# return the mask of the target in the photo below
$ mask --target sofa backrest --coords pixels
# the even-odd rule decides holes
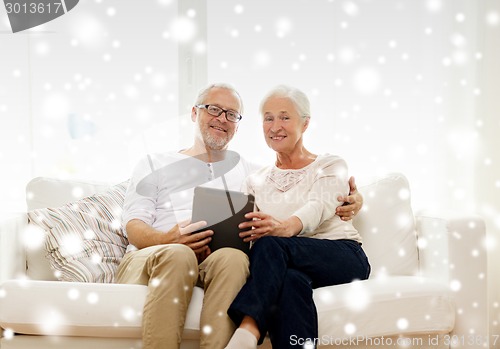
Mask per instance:
[[[414,215],[411,206],[410,190],[408,182],[405,176],[399,173],[394,173],[375,180],[367,185],[358,188],[363,196],[364,202],[361,212],[354,218],[353,223],[360,233],[363,239],[363,248],[368,256],[372,269],[371,278],[385,275],[414,275],[418,270],[418,257],[417,240]]]
[[[363,247],[369,258],[372,269],[371,278],[385,274],[392,275],[412,275],[416,273],[418,266],[418,255],[414,216],[411,208],[409,184],[404,175],[396,173],[387,175],[374,181],[367,185],[358,187],[364,198],[363,210],[353,220],[354,225],[359,231],[363,239]],[[56,207],[108,189],[110,184],[37,177],[27,184],[27,200],[28,210],[49,207]],[[47,253],[42,245],[40,249],[26,251],[27,276],[32,279],[47,280],[56,280],[46,257]]]
[[[40,208],[53,207],[57,207],[62,205],[96,193],[105,191],[113,183],[92,182],[88,181],[70,180],[66,180],[43,177],[36,177],[27,184],[26,191],[26,198],[28,211]]]

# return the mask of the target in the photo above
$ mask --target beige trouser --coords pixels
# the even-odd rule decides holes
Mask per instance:
[[[205,292],[200,322],[200,348],[211,349],[224,348],[235,330],[235,326],[227,315],[227,310],[233,300],[246,281],[248,274],[248,256],[239,250],[228,248],[219,249],[207,257],[199,266],[195,254],[189,247],[179,244],[153,246],[125,254],[117,272],[116,283],[148,285],[148,291],[143,311],[142,329],[143,349],[173,349],[179,347],[188,306],[190,302],[193,288],[197,284],[203,287]]]

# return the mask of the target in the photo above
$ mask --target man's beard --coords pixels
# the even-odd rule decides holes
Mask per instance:
[[[224,149],[232,138],[233,134],[228,130],[225,136],[218,137],[214,137],[210,132],[209,127],[210,129],[210,125],[205,125],[205,127],[202,127],[202,125],[199,125],[200,131],[202,135],[203,140],[206,146],[212,150],[220,150]]]

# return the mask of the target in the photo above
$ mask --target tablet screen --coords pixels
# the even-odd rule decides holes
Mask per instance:
[[[236,248],[248,253],[250,248],[250,243],[242,240],[238,235],[242,230],[238,228],[239,223],[246,221],[245,214],[254,210],[254,199],[253,195],[235,191],[227,191],[223,189],[219,189],[203,187],[197,187],[194,189],[193,208],[191,222],[206,221],[208,226],[201,230],[213,230],[214,234],[209,245],[212,252],[223,247],[231,247]]]

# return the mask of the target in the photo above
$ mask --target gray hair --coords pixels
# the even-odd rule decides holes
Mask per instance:
[[[242,114],[244,109],[243,102],[243,101],[240,95],[237,91],[232,85],[224,83],[215,83],[206,87],[199,92],[196,100],[195,105],[203,104],[205,103],[205,99],[208,94],[211,90],[216,88],[229,90],[229,91],[233,93],[238,97],[240,104],[240,113]]]
[[[286,98],[290,100],[295,106],[299,115],[303,118],[307,118],[311,116],[310,109],[310,103],[308,98],[305,93],[298,89],[297,88],[285,85],[279,85],[266,94],[262,100],[259,109],[261,114],[263,114],[263,107],[266,102],[270,99],[275,97],[282,98]]]

